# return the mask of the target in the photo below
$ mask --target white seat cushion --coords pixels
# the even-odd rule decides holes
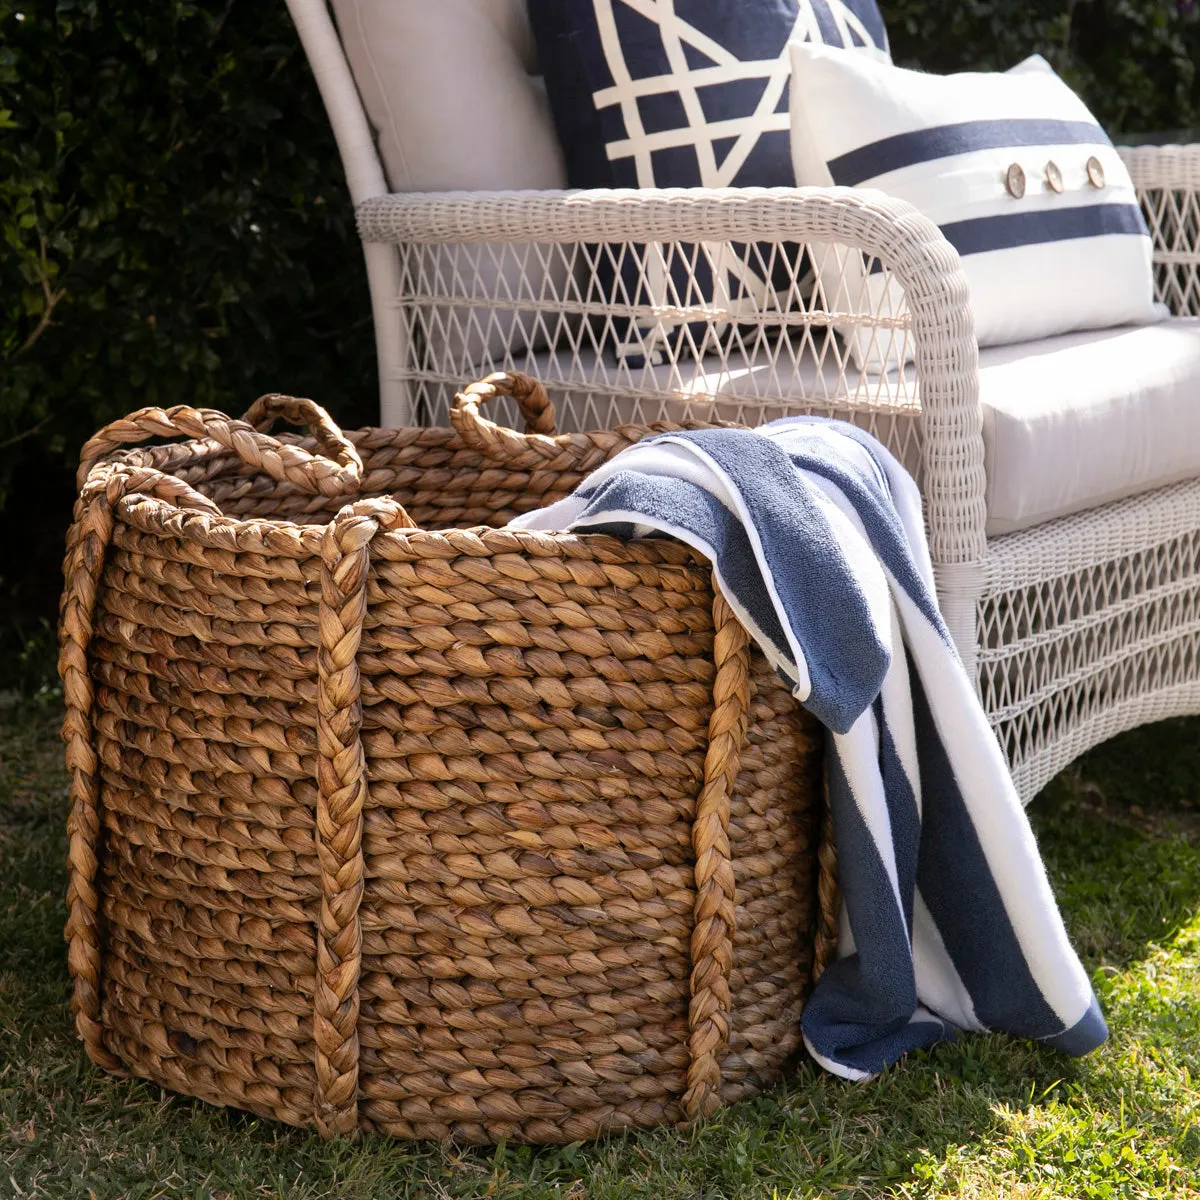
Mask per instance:
[[[987,485],[988,535],[1002,534],[1200,474],[1200,320],[1184,318],[1153,325],[1069,334],[1022,345],[991,348],[981,353],[981,381]]]
[[[1200,474],[1200,319],[1180,318],[1154,325],[1072,333],[1021,345],[988,348],[980,352],[980,387],[987,482],[987,535],[1006,534]],[[541,353],[517,365],[544,380],[555,394],[574,393],[575,412],[561,414],[560,428],[567,430],[638,419],[722,418],[753,424],[801,410],[804,400],[818,403],[840,393],[835,367],[802,358],[790,371],[778,363],[724,370],[716,357],[633,370],[617,365],[610,356],[584,352],[571,357]],[[900,411],[891,430],[896,444],[909,446],[908,461],[916,444],[900,427],[909,419]],[[843,386],[854,393],[858,377],[848,370]],[[646,401],[646,389],[661,390],[662,401]],[[876,394],[877,386],[868,379],[861,390],[864,395]],[[640,413],[632,396],[642,394]]]

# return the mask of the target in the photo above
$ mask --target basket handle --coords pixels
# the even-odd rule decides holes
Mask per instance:
[[[819,836],[817,893],[818,909],[811,974],[811,982],[815,984],[836,956],[841,898],[834,824],[829,792],[828,759],[823,766],[822,783],[823,811]]]
[[[541,382],[518,372],[498,372],[467,387],[455,397],[449,416],[463,443],[493,460],[507,463],[512,469],[555,472],[560,475],[577,472],[581,478],[628,447],[652,435],[673,431],[727,426],[733,423],[715,419],[627,423],[604,429],[578,433],[557,433],[553,408]],[[489,421],[480,414],[480,405],[501,394],[515,397],[527,425],[525,434]]]
[[[363,470],[360,455],[326,411],[311,400],[268,393],[254,403],[241,421],[216,410],[183,405],[143,408],[107,426],[86,442],[81,452],[77,483],[81,488],[95,462],[118,448],[154,437],[190,436],[214,441],[237,454],[242,461],[306,493],[336,496],[359,489]],[[264,431],[277,416],[307,427],[325,454],[313,454],[299,446],[281,442]]]
[[[728,1045],[732,1021],[730,983],[736,927],[736,883],[728,834],[732,800],[740,767],[750,705],[749,636],[721,592],[714,571],[713,582],[714,663],[713,710],[709,723],[703,785],[698,798],[692,830],[695,888],[694,921],[690,945],[692,964],[689,1010],[689,1064],[686,1090],[680,1103],[687,1121],[710,1116],[721,1104],[721,1058]]]
[[[514,449],[523,449],[529,435],[556,436],[555,412],[544,387],[538,380],[516,371],[494,373],[470,385],[457,395],[449,414],[452,425],[469,448],[493,456]],[[517,403],[525,424],[525,436],[495,423],[480,415],[480,406],[499,396],[511,396]]]

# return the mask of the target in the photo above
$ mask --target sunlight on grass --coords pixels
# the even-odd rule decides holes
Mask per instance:
[[[69,1196],[227,1200],[358,1200],[465,1197],[654,1200],[847,1197],[1200,1197],[1200,737],[1200,722],[1171,722],[1112,742],[1054,783],[1030,811],[1069,929],[1080,947],[1113,1030],[1109,1044],[1083,1061],[997,1036],[971,1036],[909,1059],[871,1084],[847,1085],[803,1062],[769,1095],[725,1109],[703,1126],[612,1138],[586,1147],[465,1149],[367,1138],[357,1145],[333,1143],[251,1116],[168,1095],[150,1084],[107,1077],[86,1062],[71,1031],[63,942],[65,785],[52,712],[45,704],[0,713],[0,1196],[54,1200]]]

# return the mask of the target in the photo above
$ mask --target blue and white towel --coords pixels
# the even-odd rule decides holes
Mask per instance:
[[[799,417],[750,430],[722,429],[661,435],[628,449],[585,479],[572,496],[511,523],[523,529],[605,531],[629,538],[666,533],[708,556],[728,602],[795,695],[830,730],[830,790],[844,907],[838,957],[820,979],[802,1017],[806,1044],[817,1061],[839,1075],[858,1080],[876,1074],[906,1052],[952,1036],[958,1029],[989,1029],[1040,1040],[1072,1054],[1086,1053],[1106,1039],[1107,1029],[1092,989],[1066,933],[1008,769],[937,607],[917,487],[879,442],[849,424]]]

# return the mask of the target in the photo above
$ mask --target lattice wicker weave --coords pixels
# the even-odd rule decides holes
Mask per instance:
[[[61,632],[71,793],[68,939],[77,1028],[95,1063],[335,1136],[367,1129],[408,1137],[573,1141],[613,1128],[685,1120],[762,1089],[797,1047],[804,990],[833,943],[833,850],[821,837],[820,736],[714,593],[708,564],[677,542],[500,531],[513,514],[566,493],[584,473],[648,427],[555,437],[544,391],[521,376],[499,376],[461,396],[453,428],[342,431],[311,401],[264,396],[240,423],[207,409],[146,409],[110,426],[85,446],[75,524],[69,537]],[[516,395],[532,434],[501,431],[478,415],[477,401],[499,392]],[[311,439],[278,439],[265,432],[276,415],[310,427]],[[134,451],[122,444],[182,433],[196,440]]]

